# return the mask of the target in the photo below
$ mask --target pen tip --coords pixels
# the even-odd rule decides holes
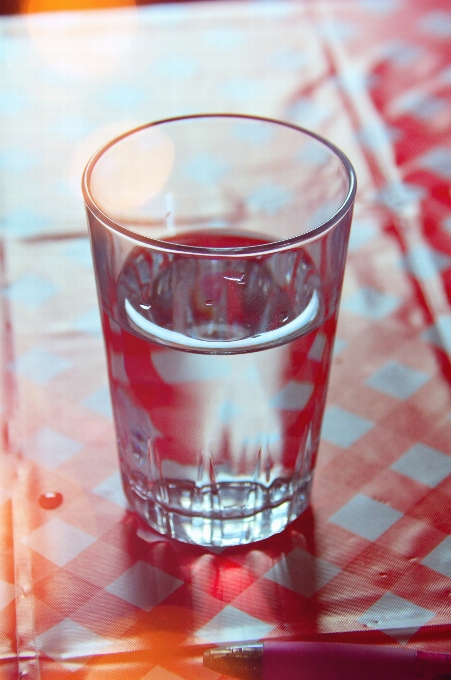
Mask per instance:
[[[205,667],[220,673],[244,680],[261,680],[262,672],[262,664],[263,644],[220,647],[213,648],[205,651],[203,657],[203,662]]]

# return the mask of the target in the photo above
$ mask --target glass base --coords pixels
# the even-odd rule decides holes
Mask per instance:
[[[162,502],[149,497],[144,497],[129,485],[125,485],[125,492],[132,507],[151,528],[162,534],[183,542],[209,547],[227,547],[247,544],[265,539],[284,530],[286,526],[300,515],[308,507],[312,482],[311,477],[298,486],[295,492],[290,498],[276,504],[269,505],[251,513],[238,510],[220,513],[213,510],[202,515],[191,512],[183,512],[182,508],[169,507]],[[239,495],[242,500],[243,490],[239,489]],[[230,487],[227,494],[230,498]]]

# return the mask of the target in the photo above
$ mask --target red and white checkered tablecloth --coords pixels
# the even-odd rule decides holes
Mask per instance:
[[[147,8],[2,18],[0,22],[1,67],[0,118],[1,323],[0,594],[0,678],[169,680],[218,678],[218,674],[201,668],[201,651],[210,644],[266,638],[348,640],[448,650],[451,631],[451,370],[419,281],[409,265],[389,201],[384,200],[384,173],[397,172],[407,196],[421,203],[423,263],[433,262],[445,290],[451,293],[451,9],[447,0],[335,0],[328,2],[242,0],[152,6]],[[92,267],[79,184],[84,162],[101,143],[133,125],[165,117],[203,111],[243,112],[289,120],[327,135],[348,153],[359,175],[359,196],[352,233],[330,388],[311,508],[279,536],[244,548],[213,550],[179,544],[140,528],[121,491]],[[391,152],[381,149],[374,125],[383,126]]]

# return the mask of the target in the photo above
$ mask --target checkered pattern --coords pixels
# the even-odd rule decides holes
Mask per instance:
[[[451,12],[446,0],[331,2],[327,9],[349,62],[368,65],[365,78],[331,77],[325,45],[326,33],[313,3],[242,1],[155,5],[145,9],[71,15],[2,19],[2,76],[0,153],[2,257],[0,349],[3,368],[0,399],[4,451],[0,458],[0,656],[11,661],[0,667],[0,680],[18,678],[18,668],[32,678],[129,678],[133,680],[186,680],[215,675],[200,668],[200,651],[208,644],[259,638],[310,639],[329,634],[351,641],[395,642],[444,651],[451,626],[451,414],[448,366],[432,319],[428,316],[392,228],[388,209],[393,198],[379,186],[368,158],[378,144],[370,129],[356,129],[340,84],[357,93],[365,86],[386,126],[407,194],[421,198],[425,239],[446,290],[451,291],[451,196],[451,95],[450,56]],[[133,125],[189,111],[244,111],[287,119],[327,135],[348,153],[356,167],[361,189],[352,234],[328,399],[311,508],[281,535],[246,548],[210,550],[179,545],[138,525],[121,490],[93,275],[79,185],[83,163],[103,142]],[[226,170],[210,158],[198,157],[185,169],[188,177],[205,186]],[[308,382],[291,382],[275,398],[280,409],[302,408],[311,391]],[[254,194],[251,200],[270,214],[288,198],[274,185]],[[157,368],[169,382],[179,379],[161,351]],[[41,496],[50,491],[62,493],[62,504],[47,510]],[[320,362],[325,343],[318,335],[309,357]],[[237,131],[247,145],[262,143],[244,127]],[[202,357],[195,354],[185,369],[202,373]],[[225,404],[223,418],[231,418],[233,405]]]

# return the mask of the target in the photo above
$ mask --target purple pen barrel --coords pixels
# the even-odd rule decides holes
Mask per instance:
[[[279,677],[285,680],[434,680],[451,680],[451,655],[443,654],[430,654],[402,647],[387,647],[368,645],[353,645],[342,643],[304,642],[295,643],[273,642],[264,642],[262,680],[274,680]]]
[[[288,642],[266,641],[247,644],[213,648],[204,652],[204,665],[214,671],[244,680],[451,680],[451,654],[425,652],[399,646],[360,645],[332,642]]]
[[[417,677],[421,680],[451,680],[451,654],[441,653],[430,653],[422,651],[417,651]]]

